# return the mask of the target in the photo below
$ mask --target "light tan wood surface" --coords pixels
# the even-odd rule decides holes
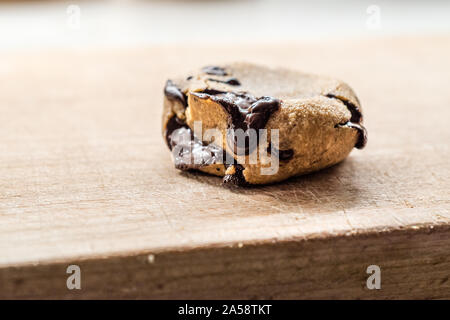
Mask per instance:
[[[450,37],[338,41],[314,43],[205,48],[192,46],[105,50],[73,50],[0,54],[0,297],[87,298],[450,298],[450,62]],[[369,140],[366,149],[353,151],[346,161],[327,170],[274,185],[233,191],[221,188],[221,178],[175,170],[160,132],[163,84],[167,78],[206,64],[218,64],[236,60],[249,61],[338,77],[353,86],[362,103]],[[82,269],[82,291],[69,291],[66,287],[66,266],[77,263]],[[365,286],[367,265],[378,264],[382,271],[382,289],[370,291]]]

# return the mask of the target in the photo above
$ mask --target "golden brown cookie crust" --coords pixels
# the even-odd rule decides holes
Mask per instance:
[[[182,93],[184,100],[177,94],[166,93],[164,101],[163,122],[163,136],[167,138],[169,121],[175,116],[193,131],[195,121],[201,121],[203,133],[208,129],[216,129],[222,134],[222,139],[216,139],[215,144],[220,141],[220,147],[236,159],[246,184],[263,184],[281,181],[290,177],[313,172],[340,162],[348,155],[355,145],[362,148],[365,143],[365,128],[357,129],[351,124],[362,125],[362,110],[358,99],[352,89],[344,82],[326,77],[322,77],[284,69],[273,69],[246,63],[236,63],[211,70],[204,68],[184,78],[174,79],[170,84]],[[264,126],[269,131],[266,145],[260,143],[257,149],[245,156],[236,156],[227,142],[227,130],[230,126],[230,114],[215,97],[216,92],[229,92],[239,94],[250,94],[254,97],[275,97],[279,103],[278,109],[271,114]],[[268,148],[270,141],[270,129],[279,129],[279,150],[293,150],[293,155],[287,160],[280,159],[278,172],[274,174],[262,175],[261,168],[270,166],[270,153],[267,158],[259,157],[257,163],[250,164],[249,158],[254,152],[258,153],[260,148]],[[220,176],[236,174],[236,167],[216,163],[194,167],[198,170]]]

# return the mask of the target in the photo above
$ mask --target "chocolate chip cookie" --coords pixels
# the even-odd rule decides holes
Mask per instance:
[[[248,63],[236,63],[222,66],[206,66],[183,77],[167,81],[164,90],[163,135],[172,155],[175,167],[182,170],[198,170],[223,177],[224,184],[233,185],[265,184],[281,181],[290,177],[313,172],[333,165],[343,160],[354,147],[360,149],[364,147],[367,141],[367,133],[362,124],[363,117],[359,101],[352,89],[344,82],[334,79],[283,69],[273,69]]]

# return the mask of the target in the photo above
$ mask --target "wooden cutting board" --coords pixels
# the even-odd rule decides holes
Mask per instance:
[[[450,298],[450,37],[430,38],[400,38],[289,44],[210,47],[181,46],[106,50],[66,50],[0,53],[0,298],[434,298]],[[366,149],[353,151],[346,161],[330,169],[275,185],[232,191],[222,188],[220,178],[174,170],[160,133],[163,85],[167,78],[207,64],[218,64],[236,60],[249,61],[329,75],[343,79],[355,89],[363,105],[369,138]],[[381,270],[381,290],[369,290],[366,285],[368,265],[378,265]],[[81,272],[81,290],[67,290],[68,265],[79,265]]]

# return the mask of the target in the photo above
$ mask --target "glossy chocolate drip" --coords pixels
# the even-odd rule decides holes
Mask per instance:
[[[364,148],[367,142],[367,130],[361,125],[356,123],[350,122],[346,122],[348,123],[342,125],[340,126],[345,126],[358,130],[359,133],[357,143],[356,141],[355,147],[359,149],[360,149]]]
[[[350,111],[351,115],[350,122],[356,123],[360,123],[362,119],[362,114],[358,107],[356,105],[349,101],[337,96],[333,94],[328,94],[325,96],[332,99],[336,99],[342,102],[347,108]]]
[[[203,72],[210,75],[224,76],[228,75],[224,68],[217,66],[206,66],[202,68],[202,72]]]
[[[167,80],[164,90],[164,93],[167,98],[172,101],[177,101],[181,103],[186,109],[187,105],[187,98],[185,94],[170,80]]]
[[[237,94],[230,92],[221,92],[213,90],[205,91],[206,97],[204,98],[210,98],[221,105],[229,115],[229,128],[234,129],[242,129],[245,131],[247,127],[245,120],[253,103],[254,103],[258,100],[254,97],[247,94]]]
[[[258,99],[249,94],[243,93],[223,92],[215,90],[203,90],[205,91],[192,93],[200,98],[209,98],[221,105],[229,115],[228,126],[230,130],[227,139],[235,154],[249,154],[256,148],[257,144],[249,145],[250,138],[247,129],[254,129],[258,135],[258,129],[263,129],[272,114],[280,108],[280,100],[270,97],[262,97]],[[245,134],[245,146],[241,146],[237,145],[238,140],[234,134],[236,129],[242,129]]]
[[[254,97],[246,94],[239,94],[231,92],[225,92],[212,89],[203,90],[205,91],[193,93],[196,96],[203,99],[211,99],[220,104],[229,116],[228,121],[227,143],[236,155],[250,154],[249,138],[247,133],[246,135],[247,126],[245,120],[251,105],[257,101]],[[245,135],[244,140],[245,146],[238,146],[238,141],[235,135],[237,129],[243,130]],[[256,146],[252,146],[252,149]]]
[[[235,129],[239,128],[244,130],[251,128],[256,130],[264,128],[271,115],[272,114],[279,109],[280,104],[279,100],[271,97],[264,97],[257,99],[251,95],[247,94],[228,92],[223,92],[216,90],[204,90],[204,91],[192,93],[200,98],[210,98],[221,105],[230,116],[229,121],[229,127]]]
[[[280,105],[280,101],[278,99],[270,97],[263,97],[259,99],[249,108],[245,118],[245,122],[248,128],[251,128],[256,130],[264,128],[267,122],[272,114],[279,109]]]
[[[208,78],[209,81],[212,81],[222,83],[233,86],[239,86],[242,84],[235,78],[231,78],[227,80],[223,80],[211,78]]]
[[[349,127],[358,130],[358,139],[355,145],[356,148],[360,149],[364,148],[367,142],[367,131],[361,123],[362,119],[362,114],[360,110],[356,105],[349,101],[333,94],[327,94],[326,97],[333,99],[337,99],[343,103],[351,113],[351,117],[348,122],[336,125],[337,126],[345,127]]]

